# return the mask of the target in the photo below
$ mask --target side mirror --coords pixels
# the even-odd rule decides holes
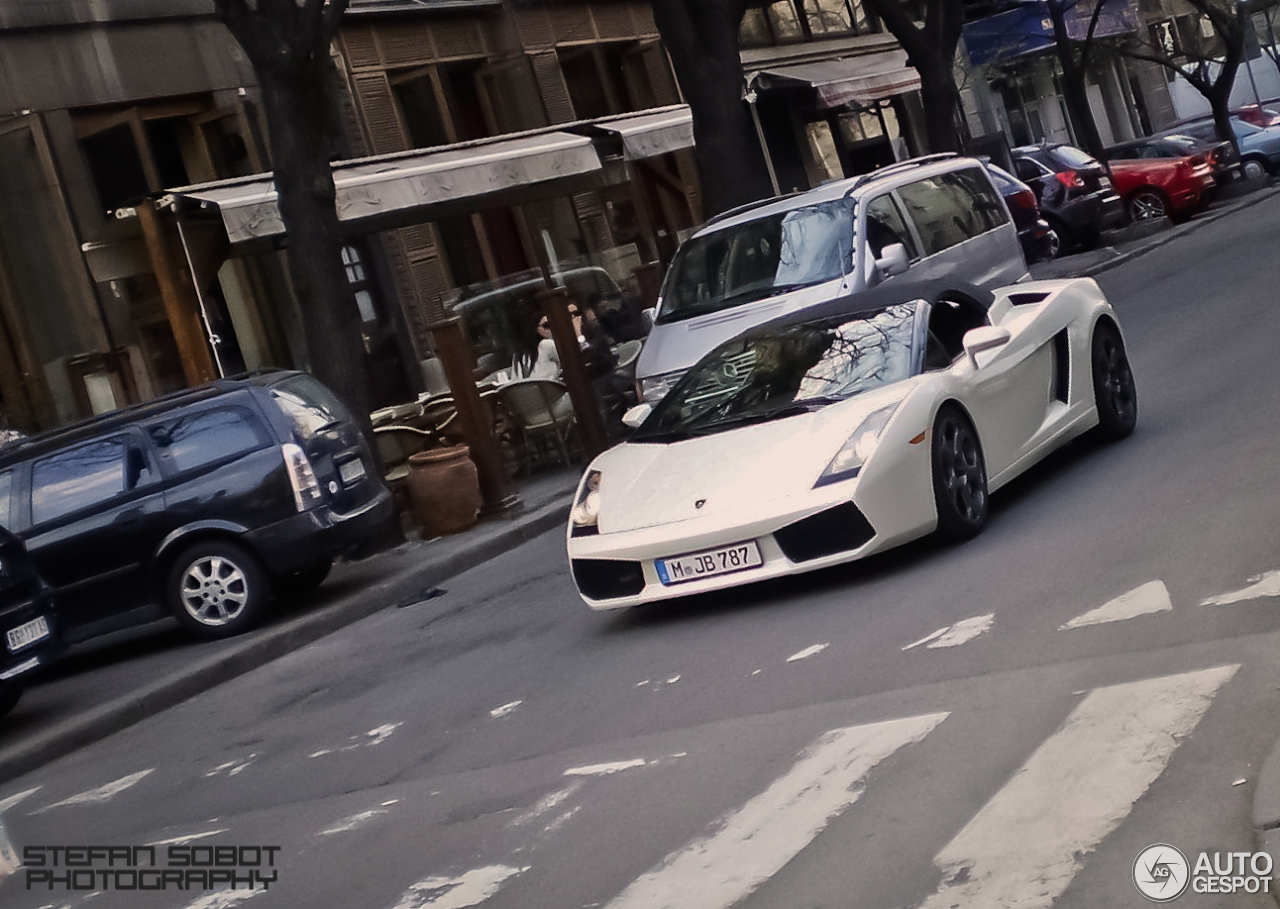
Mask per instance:
[[[646,333],[652,329],[655,323],[656,313],[656,307],[649,307],[641,310],[641,314]]]
[[[995,326],[983,326],[969,331],[964,335],[962,343],[965,351],[974,369],[978,368],[977,354],[1003,346],[1011,340],[1011,332],[1007,329]]]
[[[899,242],[886,245],[883,249],[881,257],[875,260],[875,265],[883,279],[907,272],[910,263],[905,246]]]
[[[625,412],[622,418],[623,424],[631,428],[638,428],[649,415],[652,411],[652,405],[645,403],[630,408]]]

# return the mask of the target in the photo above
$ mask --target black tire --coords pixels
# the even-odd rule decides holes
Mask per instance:
[[[20,699],[24,689],[22,684],[12,681],[0,681],[0,717],[7,715],[15,708]]]
[[[944,405],[939,411],[934,423],[931,446],[933,483],[938,519],[938,532],[946,540],[965,540],[977,535],[986,523],[989,507],[985,462],[977,435],[971,423],[961,410],[953,405]]]
[[[1146,187],[1134,192],[1128,200],[1127,205],[1130,218],[1133,223],[1152,223],[1166,219],[1172,219],[1168,202],[1164,195],[1156,188]]]
[[[1269,168],[1264,159],[1254,157],[1244,158],[1241,164],[1241,174],[1243,178],[1248,179],[1264,177],[1269,174]]]
[[[328,575],[333,565],[333,559],[327,558],[296,572],[276,578],[275,589],[278,595],[288,597],[299,597],[311,593],[321,585]]]
[[[1108,322],[1101,322],[1095,329],[1091,347],[1092,377],[1095,403],[1099,419],[1097,434],[1103,440],[1112,441],[1125,438],[1132,433],[1136,424],[1138,405],[1136,387],[1121,336],[1116,328]]]
[[[211,540],[192,545],[175,558],[166,577],[165,593],[170,609],[187,632],[204,639],[220,639],[240,634],[257,624],[270,598],[270,583],[258,560],[250,552],[235,543],[218,540]]]
[[[1077,241],[1074,232],[1061,220],[1053,216],[1045,215],[1045,219],[1050,225],[1058,239],[1058,244],[1054,254],[1055,258],[1067,255],[1073,252]]]

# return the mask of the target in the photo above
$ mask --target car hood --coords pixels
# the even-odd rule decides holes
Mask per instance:
[[[845,283],[853,279],[847,277],[813,285],[715,312],[655,325],[647,338],[637,365],[637,376],[647,377],[689,368],[715,347],[739,334],[776,317],[838,297],[848,292]]]
[[[900,383],[816,411],[668,444],[625,443],[600,456],[592,466],[602,474],[600,493],[600,531],[606,533],[629,531],[697,518],[748,519],[760,516],[769,504],[791,499],[800,501],[809,491],[839,449],[869,413],[903,398],[909,383]]]

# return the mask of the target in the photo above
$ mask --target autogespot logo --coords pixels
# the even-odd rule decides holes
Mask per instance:
[[[1190,869],[1187,859],[1177,848],[1164,844],[1157,844],[1144,849],[1135,860],[1133,871],[1134,882],[1140,892],[1149,899],[1159,902],[1171,901],[1181,895],[1187,888],[1190,876]]]

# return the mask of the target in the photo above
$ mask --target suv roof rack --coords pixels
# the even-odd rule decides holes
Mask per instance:
[[[963,157],[955,152],[940,152],[913,158],[850,178],[853,182],[846,194],[846,197],[871,180],[939,161]],[[744,204],[714,215],[705,222],[704,227],[750,210],[814,191],[810,189],[791,192]]]

